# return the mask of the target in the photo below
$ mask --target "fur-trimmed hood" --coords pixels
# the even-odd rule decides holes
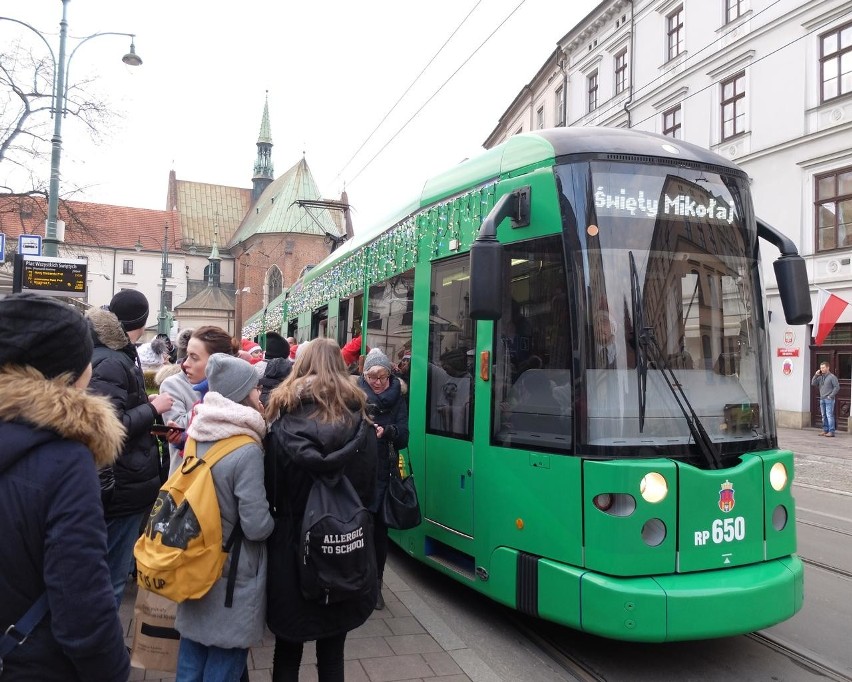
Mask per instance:
[[[6,366],[0,368],[0,420],[23,422],[58,433],[62,438],[81,442],[93,453],[95,464],[99,468],[113,463],[121,451],[126,430],[117,417],[108,399],[81,391],[59,379],[46,380],[41,373],[30,367]]]
[[[91,322],[93,333],[93,340],[98,344],[103,345],[113,350],[122,350],[131,343],[128,337],[116,315],[108,311],[98,308],[92,308],[86,312],[86,316]]]

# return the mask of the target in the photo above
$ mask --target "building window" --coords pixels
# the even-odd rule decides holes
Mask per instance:
[[[564,114],[564,90],[563,85],[557,88],[555,95],[556,98],[555,103],[555,109],[556,125],[565,125],[566,120]]]
[[[518,135],[523,133],[523,129],[524,128],[520,127],[516,130],[515,135]]]
[[[162,272],[162,276],[168,278],[172,278],[172,262],[164,263],[161,268]]]
[[[817,232],[817,250],[821,251],[852,246],[852,166],[815,178],[815,204]]]
[[[598,98],[598,72],[596,71],[588,76],[587,80],[588,108],[588,112],[592,112],[597,108]]]
[[[536,115],[536,125],[537,129],[542,129],[545,127],[544,122],[544,106],[537,108]]]
[[[744,10],[743,5],[744,4],[743,0],[725,0],[725,4],[726,8],[725,13],[725,19],[726,23],[730,23],[738,18],[742,15]]]
[[[852,91],[852,23],[849,23],[820,37],[821,100],[823,102],[851,93]]]
[[[681,139],[681,106],[678,105],[663,113],[663,135],[669,136],[677,139]]]
[[[668,60],[673,59],[682,53],[684,49],[684,41],[685,35],[683,17],[683,7],[682,5],[666,17],[667,27],[667,32]]]
[[[131,259],[123,259],[122,274],[127,275],[134,275],[134,261]]]
[[[172,311],[173,307],[173,292],[169,291],[165,291],[161,293],[163,297],[163,304],[167,311]]]
[[[722,97],[721,102],[722,124],[722,141],[727,140],[743,132],[745,124],[745,73],[741,72],[722,82],[721,87]]]
[[[618,94],[624,91],[627,86],[627,51],[625,48],[615,56],[615,93]]]
[[[268,272],[267,277],[267,297],[266,304],[276,299],[283,292],[283,276],[281,271],[278,267],[273,265]]]

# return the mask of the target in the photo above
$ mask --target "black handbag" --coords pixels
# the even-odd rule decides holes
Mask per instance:
[[[413,528],[420,524],[422,519],[413,475],[409,473],[404,479],[399,472],[398,458],[393,457],[388,485],[382,504],[382,517],[386,526],[393,529],[404,530]],[[410,462],[406,459],[406,470],[411,472]],[[395,450],[391,445],[390,452],[396,454]]]

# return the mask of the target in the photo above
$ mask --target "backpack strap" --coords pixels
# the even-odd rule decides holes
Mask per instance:
[[[197,446],[196,440],[191,437],[187,439],[184,450],[184,464],[187,464],[187,458],[192,457],[196,461],[193,461],[188,469],[183,470],[183,473],[188,473],[194,468],[203,462],[212,468],[220,460],[227,455],[243,446],[251,444],[257,444],[256,440],[247,435],[234,435],[218,441],[208,449],[203,458],[198,458],[196,454]]]
[[[196,440],[188,437],[184,451],[185,455],[184,463],[190,462],[190,467],[182,472],[188,473],[203,462],[212,467],[227,455],[239,448],[257,442],[248,435],[234,435],[216,442],[205,454],[203,459],[196,457]],[[236,581],[238,564],[241,552],[243,533],[238,519],[223,547],[224,551],[232,554],[226,588],[225,607],[231,609],[233,602],[233,596]]]
[[[2,672],[2,659],[16,647],[24,643],[33,630],[47,613],[48,609],[47,593],[45,592],[33,604],[18,622],[8,627],[0,639],[0,672]]]

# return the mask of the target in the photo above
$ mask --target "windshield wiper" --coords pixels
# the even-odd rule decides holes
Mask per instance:
[[[634,337],[636,341],[637,371],[639,386],[640,433],[643,429],[645,413],[647,381],[647,364],[646,349],[653,353],[655,365],[661,369],[661,373],[687,423],[693,439],[710,468],[715,469],[722,468],[721,456],[719,450],[706,431],[686,395],[681,384],[668,364],[661,350],[651,327],[645,326],[642,293],[632,250],[629,255]]]
[[[633,333],[635,347],[639,412],[639,431],[643,431],[645,418],[646,406],[647,372],[647,358],[639,341],[644,329],[644,311],[642,302],[640,298],[641,293],[635,261],[632,250],[629,254]]]

